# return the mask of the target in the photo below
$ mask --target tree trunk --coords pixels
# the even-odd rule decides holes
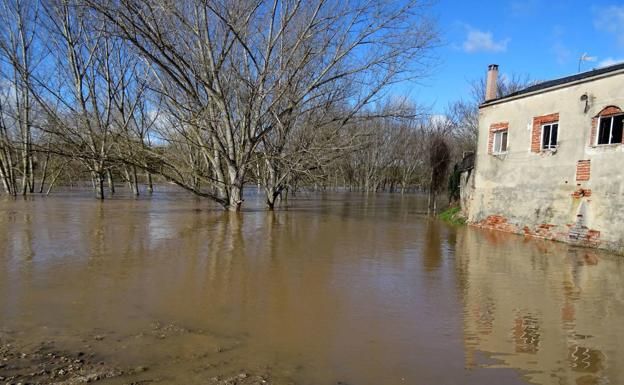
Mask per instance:
[[[29,143],[28,147],[29,159],[28,165],[29,171],[29,191],[32,195],[33,194],[35,190],[35,176],[34,171],[33,160],[31,144]]]
[[[3,188],[6,194],[11,194],[11,192],[5,173],[4,168],[0,166],[0,177],[2,180],[2,182]]]
[[[152,175],[151,173],[147,173],[147,179],[148,185],[147,189],[149,194],[153,194],[154,190],[153,185],[153,180]]]
[[[240,211],[243,200],[244,168],[239,169],[234,165],[229,165],[228,168],[229,180],[230,180],[228,188],[228,198],[227,209],[230,211]]]
[[[29,164],[28,157],[28,153],[26,149],[26,145],[24,142],[22,150],[22,169],[23,167],[22,173],[23,171],[22,178],[22,185],[21,187],[22,195],[26,195],[28,192],[28,185],[29,181],[28,172],[29,167],[28,164]],[[25,141],[25,138],[24,137],[21,139]]]
[[[48,151],[46,154],[46,158],[44,164],[41,178],[40,185],[39,194],[43,193],[44,188],[47,177],[48,166],[49,162],[50,154]]]
[[[133,180],[132,184],[133,188],[133,192],[135,196],[139,196],[138,179],[137,174],[137,170],[135,166],[132,166],[132,180]]]
[[[266,203],[269,210],[273,210],[276,202],[276,200],[279,195],[279,189],[280,189],[277,185],[277,172],[276,167],[268,158],[265,162],[266,164],[267,174],[264,183],[265,185]]]
[[[6,147],[2,153],[4,161],[4,165],[5,167],[3,171],[4,175],[3,179],[7,192],[15,197],[17,194],[17,187],[15,175],[15,171],[13,166],[11,152]],[[5,143],[6,141],[6,135],[5,137]]]
[[[428,214],[431,215],[435,215],[437,208],[437,192],[432,189],[429,190],[428,205]]]
[[[93,172],[93,179],[94,187],[97,199],[104,200],[104,172],[100,170],[98,170]]]
[[[132,180],[131,179],[130,174],[126,166],[124,166],[124,173],[128,187],[131,190],[133,190]]]
[[[111,169],[107,169],[107,178],[109,190],[112,195],[116,194],[115,193],[114,179],[113,178],[112,171]]]
[[[236,212],[240,211],[243,200],[243,189],[242,185],[232,185],[230,188],[230,192],[228,206],[228,210]]]
[[[104,200],[104,179],[103,175],[99,174],[98,173],[97,187],[96,185],[97,191],[96,190],[97,197],[98,199],[103,200]]]
[[[54,176],[46,192],[46,196],[49,195],[58,178],[61,174],[63,170],[63,168],[62,166]]]
[[[8,169],[9,171],[9,166],[4,164],[2,155],[0,152],[0,179],[2,180],[2,184],[5,192],[10,195],[12,195],[12,191]]]
[[[281,195],[281,189],[275,190],[276,189],[272,189],[270,192],[267,188],[266,195],[266,203],[269,210],[274,210],[274,207],[277,200]]]

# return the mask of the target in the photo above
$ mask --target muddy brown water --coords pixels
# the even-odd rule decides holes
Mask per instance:
[[[454,227],[424,216],[424,199],[416,195],[302,194],[290,201],[288,206],[271,213],[262,209],[261,199],[250,192],[244,213],[230,214],[181,192],[167,191],[135,199],[122,195],[100,203],[86,193],[73,191],[45,198],[17,199],[0,198],[0,335],[23,350],[47,343],[64,352],[87,352],[127,374],[100,383],[207,384],[211,378],[239,373],[264,373],[269,382],[301,384],[624,384],[624,258],[559,244],[466,227]],[[14,363],[7,361],[0,374]]]

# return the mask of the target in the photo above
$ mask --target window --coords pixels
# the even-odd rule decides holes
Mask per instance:
[[[553,123],[542,125],[542,144],[541,146],[542,150],[556,149],[557,145],[558,129],[558,122]]]
[[[499,154],[507,152],[508,130],[502,130],[494,132],[493,149],[493,153],[495,154]]]
[[[597,142],[598,145],[604,145],[611,144],[622,143],[624,123],[624,114],[619,114],[621,115],[617,115],[606,117],[601,117],[599,121],[599,126]]]

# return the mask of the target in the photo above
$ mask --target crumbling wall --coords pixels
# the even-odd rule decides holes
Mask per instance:
[[[485,107],[480,110],[479,140],[474,175],[474,192],[467,196],[466,205],[469,223],[481,227],[548,239],[624,252],[624,153],[624,144],[595,145],[596,118],[605,110],[612,111],[617,106],[624,107],[624,74],[604,78]],[[553,150],[536,150],[535,141],[542,121],[553,121],[556,117],[559,123],[558,146]],[[496,155],[489,152],[491,125],[508,123],[508,152]]]

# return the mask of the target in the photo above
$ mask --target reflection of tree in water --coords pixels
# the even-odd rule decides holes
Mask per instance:
[[[436,220],[428,220],[426,223],[426,229],[424,243],[423,264],[426,270],[431,271],[440,267],[442,254],[441,249],[440,222]]]

